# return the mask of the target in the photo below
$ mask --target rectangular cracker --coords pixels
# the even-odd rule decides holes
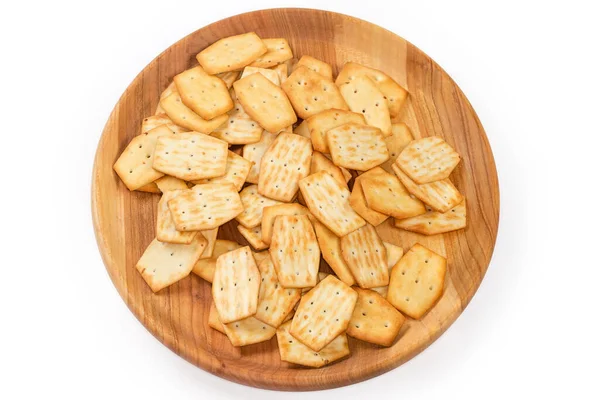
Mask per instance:
[[[397,158],[395,164],[412,180],[418,184],[423,184],[437,181],[448,178],[451,173],[460,161],[460,155],[448,144],[441,138],[437,136],[432,136],[412,141],[405,147]]]
[[[262,55],[249,65],[253,67],[268,68],[284,62],[293,58],[293,54],[288,42],[285,38],[270,38],[262,40],[268,51]]]
[[[276,334],[276,328],[273,327],[259,320],[252,316],[250,317],[223,325],[225,332],[233,346],[239,347],[258,343],[270,340]]]
[[[276,71],[279,77],[279,82],[280,84],[284,82],[287,79],[288,75],[288,67],[286,63],[283,63],[270,68],[275,71]]]
[[[210,308],[208,320],[208,325],[212,328],[224,334],[225,334],[225,329],[223,325],[219,319],[217,310],[213,301]]]
[[[389,159],[389,154],[381,131],[377,128],[367,125],[348,123],[330,130],[325,134],[332,159],[335,165],[342,166],[346,168],[362,171],[366,171],[383,163]]]
[[[230,183],[234,185],[237,191],[241,190],[246,180],[246,178],[250,170],[252,163],[244,158],[230,151],[228,151],[225,174],[219,177],[209,178],[191,181],[196,184],[211,183]]]
[[[311,159],[310,174],[313,174],[322,171],[326,172],[343,185],[347,185],[347,181],[341,169],[337,166],[328,158],[321,153],[316,151],[314,151]]]
[[[389,277],[386,252],[385,246],[372,225],[368,224],[363,227],[341,238],[341,244],[342,256],[348,267],[352,273],[358,285],[362,288],[370,288],[384,286],[389,283]]]
[[[213,253],[217,238],[219,228],[213,228],[215,229],[199,231],[199,233],[204,236],[207,241],[207,246],[202,254],[201,259],[209,258],[213,256]]]
[[[291,215],[309,215],[309,212],[307,208],[297,203],[285,203],[274,205],[263,208],[261,224],[262,228],[262,241],[267,244],[270,244],[272,235],[274,222],[276,217],[282,215],[290,216]]]
[[[240,224],[241,225],[237,225],[237,228],[240,233],[248,242],[254,250],[258,251],[268,249],[269,245],[263,242],[261,238],[262,236],[261,227],[260,225],[253,228],[247,228]]]
[[[235,242],[227,240],[223,240],[217,239],[215,242],[211,258],[200,258],[195,264],[192,270],[192,272],[212,284],[217,258],[221,255],[242,247],[242,246]]]
[[[344,66],[336,79],[336,85],[340,86],[353,80],[360,76],[368,76],[376,85],[380,92],[384,95],[390,116],[394,117],[399,114],[405,101],[408,96],[408,92],[390,77],[381,71],[348,61]]]
[[[320,260],[320,251],[312,225],[307,215],[280,215],[275,218],[269,252],[277,273],[279,282],[286,288],[302,288],[316,286]]]
[[[381,174],[376,176],[372,175],[361,180],[362,187],[368,207],[376,211],[399,219],[412,217],[426,212],[424,204],[418,199],[413,197],[400,181],[397,177],[387,172]]]
[[[348,266],[342,256],[340,238],[337,236],[324,225],[319,222],[315,222],[314,225],[315,231],[322,256],[340,280],[349,286],[354,286],[356,282]]]
[[[164,243],[154,239],[146,249],[136,265],[136,268],[146,282],[155,293],[164,288],[186,277],[190,273],[196,262],[200,257],[206,246],[206,239],[201,235],[196,235],[190,244],[180,244]]]
[[[183,103],[179,93],[175,92],[160,100],[161,106],[172,121],[177,125],[199,133],[209,134],[227,120],[227,115],[222,115],[209,120],[204,119],[194,112]]]
[[[386,173],[381,167],[376,167],[356,177],[349,201],[352,208],[363,218],[369,223],[374,226],[377,226],[384,222],[389,216],[378,212],[368,207],[361,183],[363,179],[367,178],[374,175],[380,175]]]
[[[332,177],[326,171],[322,171],[301,180],[299,186],[307,206],[311,212],[311,214],[332,231],[339,237],[343,236],[363,226],[365,222],[351,207],[349,201],[350,192],[346,187]]]
[[[311,56],[307,55],[303,55],[298,62],[295,67],[296,68],[303,66],[321,75],[329,80],[333,81],[333,73],[331,65],[328,64]]]
[[[187,133],[162,137],[158,139],[156,144],[152,166],[156,170],[181,179],[189,181],[221,176],[225,174],[227,163],[227,143],[223,141],[201,133]]]
[[[236,96],[234,90],[231,90],[231,95],[234,102],[234,107],[228,114],[228,118],[225,123],[214,130],[211,134],[211,136],[218,138],[227,142],[230,144],[245,144],[258,142],[261,138],[263,130],[261,126],[246,113]]]
[[[305,121],[309,130],[312,143],[315,150],[324,153],[329,153],[329,149],[326,138],[327,131],[348,123],[366,124],[365,120],[362,114],[355,113],[350,111],[337,109],[332,109],[330,110],[326,110],[314,115]]]
[[[262,157],[258,185],[258,192],[264,196],[281,201],[289,202],[293,199],[298,190],[298,182],[302,179],[309,175],[312,150],[311,142],[308,139],[298,135],[287,133],[280,133]]]
[[[232,88],[233,84],[240,76],[240,71],[227,71],[229,72],[225,72],[214,75],[223,80],[229,90]]]
[[[339,335],[345,331],[351,318],[358,294],[348,286],[330,274],[314,288],[303,296],[291,324],[290,334],[311,349],[318,352]]]
[[[308,128],[308,125],[306,120],[305,120],[297,126],[293,131],[295,134],[311,139],[310,132]]]
[[[167,202],[174,198],[180,194],[179,190],[165,191],[159,201],[157,206],[158,210],[156,229],[156,239],[161,242],[187,244],[191,243],[197,233],[196,231],[182,232],[177,230]]]
[[[246,246],[226,253],[218,257],[213,279],[212,294],[219,316],[220,321],[225,324],[246,318],[255,314],[257,309],[259,288],[260,284],[260,275],[253,256],[250,247]]]
[[[197,185],[190,189],[183,191],[176,197],[168,202],[169,207],[178,230],[183,231],[206,230],[213,229],[220,226],[234,218],[244,210],[240,197],[235,187],[231,184],[226,184],[220,183],[214,184],[207,184]]]
[[[262,220],[263,210],[266,207],[272,206],[280,203],[279,201],[268,198],[258,193],[258,185],[249,185],[240,192],[240,198],[244,208],[244,211],[237,216],[236,220],[245,227],[250,229],[260,225]]]
[[[391,136],[386,137],[385,141],[390,157],[386,162],[381,165],[382,168],[388,172],[393,173],[392,166],[401,152],[413,139],[412,133],[409,127],[404,123],[392,123],[392,132]]]
[[[246,112],[252,119],[256,121],[266,130],[270,132],[276,132],[293,124],[298,120],[290,102],[282,89],[270,81],[261,74],[253,74],[235,82],[234,87],[237,97]]]
[[[465,200],[444,213],[437,212],[430,209],[424,214],[410,218],[404,219],[396,219],[394,224],[397,228],[426,235],[432,235],[444,233],[466,228],[466,209]]]
[[[134,189],[137,191],[149,193],[158,194],[162,193],[160,189],[158,187],[155,182],[151,182],[137,189]]]
[[[277,332],[278,346],[281,360],[291,363],[315,368],[319,368],[332,363],[349,355],[350,351],[346,334],[342,333],[324,347],[318,352],[316,352],[298,340],[290,334],[290,330],[292,322],[290,321],[278,327]]]
[[[347,334],[357,339],[382,346],[388,347],[392,345],[401,328],[406,318],[398,311],[384,298],[379,294],[371,290],[353,288],[358,294],[358,299],[351,319],[347,330]]]
[[[177,75],[173,78],[182,101],[185,105],[197,114],[204,119],[209,120],[226,113],[233,108],[233,102],[229,94],[228,88],[224,81],[217,77],[207,74],[200,66],[196,66]]]
[[[349,108],[336,85],[330,80],[304,66],[301,66],[295,70],[281,86],[285,92],[298,116],[301,118],[306,119],[322,111],[332,108],[346,110]]]
[[[271,82],[278,86],[281,84],[278,72],[272,69],[262,68],[250,66],[245,67],[240,78],[241,79],[247,76],[251,75],[255,73],[259,73],[266,77]]]
[[[393,268],[391,272],[387,300],[401,312],[415,319],[420,319],[437,301],[442,296],[446,271],[446,259],[423,246],[417,243],[407,252]]]
[[[258,266],[261,276],[261,283],[259,292],[257,312],[256,311],[255,318],[274,327],[280,326],[293,309],[296,304],[300,299],[301,295],[301,289],[293,288],[284,288],[277,278],[277,273],[270,257],[261,262]]]
[[[411,180],[395,163],[392,168],[396,175],[409,192],[435,210],[442,213],[447,211],[458,204],[463,201],[463,197],[449,179],[445,179],[438,181],[420,185]]]
[[[389,110],[386,106],[386,100],[373,81],[369,78],[365,76],[359,76],[349,82],[340,86],[339,89],[350,110],[354,112],[362,113],[368,125],[379,128],[385,137],[391,135],[391,122]]]
[[[264,154],[275,139],[277,135],[263,130],[262,136],[258,142],[245,145],[242,151],[242,156],[246,159],[253,163],[245,180],[250,183],[258,184],[261,160]]]
[[[266,46],[260,38],[253,32],[243,34],[220,39],[197,54],[196,59],[206,72],[210,74],[216,74],[231,71],[239,70],[248,65],[267,52],[268,50]]]
[[[181,190],[188,189],[186,182],[178,178],[166,175],[154,181],[156,184],[159,190],[164,193],[164,192],[172,190]]]

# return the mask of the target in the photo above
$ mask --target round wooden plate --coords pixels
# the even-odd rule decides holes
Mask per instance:
[[[356,18],[330,12],[305,9],[272,9],[238,15],[212,24],[195,32],[173,45],[149,64],[127,88],[109,118],[98,146],[93,173],[92,208],[96,236],[102,257],[113,283],[132,312],[157,339],[190,362],[214,374],[236,382],[258,387],[283,390],[317,390],[352,384],[378,375],[400,365],[418,354],[441,335],[465,308],[481,283],[493,252],[499,220],[499,189],[494,159],[483,128],[466,97],[448,75],[426,55],[414,46],[387,30]],[[428,237],[395,229],[390,219],[377,228],[384,240],[400,245],[406,250],[418,242],[447,257],[448,269],[443,297],[420,321],[408,320],[392,347],[383,348],[350,338],[351,357],[320,369],[303,368],[280,361],[276,340],[240,348],[233,348],[225,336],[207,326],[211,296],[210,285],[193,274],[156,294],[152,293],[135,268],[137,260],[154,237],[158,195],[128,191],[111,168],[129,141],[139,132],[142,119],[154,113],[161,91],[171,82],[174,75],[196,64],[195,55],[208,45],[221,38],[254,30],[260,37],[286,37],[297,57],[308,54],[332,64],[336,74],[346,61],[356,61],[382,70],[394,78],[411,93],[399,120],[407,123],[416,137],[440,135],[460,153],[462,161],[450,177],[468,201],[468,227],[462,231]],[[220,229],[219,237],[246,243],[236,230],[233,222]]]

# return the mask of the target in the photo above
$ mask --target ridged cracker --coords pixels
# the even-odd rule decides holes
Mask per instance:
[[[168,201],[180,194],[179,190],[165,191],[159,201],[157,206],[158,210],[156,228],[156,239],[161,242],[172,243],[187,244],[191,243],[197,233],[196,231],[182,232],[177,230],[168,205]]]
[[[392,123],[392,134],[384,139],[390,156],[390,158],[380,166],[388,172],[393,173],[392,166],[403,149],[414,139],[409,127],[403,123]]]
[[[241,224],[247,228],[252,228],[261,224],[263,212],[263,208],[279,204],[280,202],[264,196],[258,193],[258,185],[249,185],[240,192],[240,198],[244,208],[244,211],[237,216],[236,220]]]
[[[209,134],[222,124],[227,120],[227,115],[222,115],[209,120],[204,119],[190,109],[183,103],[179,93],[178,92],[174,92],[160,100],[160,104],[164,111],[175,124],[190,130],[206,134]]]
[[[304,66],[315,72],[332,81],[333,79],[333,74],[331,65],[328,64],[311,56],[307,55],[303,55],[298,62],[295,67],[296,68],[301,67],[299,66]]]
[[[274,222],[276,217],[280,215],[308,215],[309,213],[308,208],[296,203],[284,203],[266,207],[263,210],[261,223],[262,229],[262,241],[267,244],[271,244],[271,240]]]
[[[326,135],[328,146],[334,164],[347,168],[362,171],[366,171],[375,167],[383,163],[389,159],[389,154],[381,131],[377,128],[371,126],[352,123],[348,123],[328,131]]]
[[[261,160],[264,154],[275,139],[276,135],[266,131],[262,131],[262,136],[258,142],[245,145],[242,151],[242,156],[253,163],[246,179],[247,182],[257,184],[259,177]]]
[[[262,39],[267,49],[266,53],[262,55],[249,65],[253,67],[268,68],[284,62],[293,58],[293,54],[288,42],[285,38],[269,38],[267,39]]]
[[[227,240],[216,239],[211,258],[200,258],[195,264],[192,270],[192,272],[212,284],[217,258],[221,255],[239,248],[242,246],[235,242]]]
[[[267,48],[261,39],[253,32],[243,34],[224,38],[217,41],[197,54],[196,58],[205,71],[210,74],[216,74],[229,71],[239,70],[250,64],[259,57],[267,52]]]
[[[248,242],[254,250],[258,251],[267,249],[270,246],[262,241],[262,233],[260,225],[252,228],[247,228],[240,224],[236,227],[240,233]]]
[[[401,168],[406,175],[417,184],[423,184],[437,181],[448,178],[451,173],[460,161],[460,156],[454,149],[441,138],[437,136],[432,136],[413,141],[404,148],[396,160],[395,165]]]
[[[242,105],[238,100],[234,90],[231,90],[231,95],[234,102],[234,107],[228,114],[228,118],[225,123],[217,128],[212,132],[211,136],[218,138],[227,142],[230,144],[245,144],[258,142],[261,138],[263,130],[261,126],[246,113]]]
[[[310,175],[322,171],[324,171],[328,173],[335,179],[343,185],[347,185],[347,181],[341,169],[337,166],[328,158],[321,153],[316,151],[314,151],[311,158]]]
[[[233,102],[229,94],[228,88],[224,81],[217,77],[207,74],[199,65],[180,73],[173,78],[183,103],[189,108],[204,119],[209,120],[225,113],[233,108]]]
[[[271,259],[267,258],[261,262],[258,266],[261,276],[261,286],[260,286],[257,311],[254,317],[274,327],[280,326],[293,309],[296,304],[300,299],[301,295],[301,289],[293,288],[284,288],[277,278],[277,273]]]
[[[340,86],[339,89],[350,110],[359,113],[363,114],[368,125],[379,128],[384,136],[391,136],[391,121],[389,111],[384,96],[371,79],[365,76],[359,76],[349,82]]]
[[[327,131],[348,123],[366,124],[364,117],[360,114],[345,110],[335,109],[329,109],[314,115],[303,122],[307,124],[313,146],[315,150],[324,153],[329,153],[329,148],[327,142],[326,135]]]
[[[355,285],[357,283],[342,256],[340,238],[337,236],[324,225],[319,222],[315,222],[314,227],[321,253],[323,258],[331,268],[340,280],[349,286]]]
[[[372,225],[368,224],[363,227],[341,238],[341,242],[342,256],[348,267],[352,273],[358,285],[362,288],[369,288],[383,286],[389,284],[389,277],[386,252],[385,246]]]
[[[235,186],[236,190],[241,191],[251,167],[252,163],[244,158],[230,151],[229,150],[227,158],[225,174],[219,177],[209,178],[193,181],[194,184],[213,183],[230,183]]]
[[[397,228],[426,235],[432,235],[444,233],[466,228],[466,209],[465,200],[444,213],[437,212],[430,209],[429,211],[424,214],[410,218],[404,219],[397,219],[394,224]]]
[[[368,207],[361,183],[363,179],[367,178],[374,175],[380,175],[386,173],[381,167],[376,167],[355,178],[354,184],[349,201],[352,208],[363,218],[369,223],[374,226],[377,226],[384,222],[389,216],[378,212]]]

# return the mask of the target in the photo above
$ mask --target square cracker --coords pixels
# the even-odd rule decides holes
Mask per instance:
[[[440,137],[436,136],[432,136],[413,141],[404,148],[396,160],[395,164],[412,180],[418,184],[423,184],[437,181],[448,178],[450,174],[460,161],[460,157],[458,153]]]
[[[278,346],[281,360],[291,363],[311,367],[318,368],[334,362],[350,354],[347,337],[343,332],[318,352],[316,352],[299,341],[290,334],[290,330],[292,322],[290,321],[278,327],[277,332]]]
[[[246,144],[243,148],[242,152],[242,156],[246,159],[253,163],[246,179],[247,182],[257,184],[259,177],[261,160],[264,154],[275,139],[277,135],[266,131],[262,131],[262,136],[258,142],[250,144]]]
[[[322,171],[324,171],[328,173],[335,179],[343,185],[347,185],[347,181],[341,169],[337,166],[328,158],[321,153],[314,150],[311,160],[310,175]]]
[[[367,124],[379,128],[385,137],[391,135],[391,120],[388,108],[386,105],[386,100],[373,81],[369,78],[365,76],[359,76],[348,83],[341,85],[339,89],[350,110],[364,115]]]
[[[266,207],[263,210],[261,225],[262,227],[262,241],[267,244],[270,244],[275,220],[276,216],[285,215],[287,216],[292,215],[306,215],[310,214],[307,208],[297,203],[284,203]]]
[[[255,314],[257,309],[259,288],[260,284],[260,275],[250,248],[247,246],[226,253],[218,257],[213,279],[212,294],[221,322],[225,324],[246,318]]]
[[[236,227],[240,233],[248,242],[254,249],[258,251],[268,249],[269,245],[263,242],[261,238],[262,238],[261,225],[251,228],[247,228],[240,224]]]
[[[270,132],[277,132],[295,123],[297,119],[291,104],[283,90],[279,87],[270,81],[261,74],[253,74],[234,82],[234,88],[237,96],[245,111],[252,119],[256,121],[266,130]]]
[[[178,230],[183,231],[206,230],[217,228],[227,222],[234,218],[243,211],[243,206],[236,188],[231,184],[215,183],[197,185],[190,189],[183,191],[176,197],[168,202],[169,207]]]
[[[404,123],[392,123],[392,134],[384,139],[390,156],[390,158],[380,166],[388,172],[393,173],[392,166],[401,152],[408,144],[414,140],[410,128]]]
[[[274,327],[280,326],[289,313],[292,312],[294,307],[301,297],[301,289],[293,288],[284,288],[278,280],[276,270],[270,257],[261,262],[258,266],[261,276],[261,286],[260,286],[257,311],[254,317]]]
[[[284,62],[293,58],[293,54],[288,42],[285,38],[269,38],[262,40],[268,51],[262,55],[249,65],[253,67],[268,68]]]
[[[384,95],[390,115],[393,117],[399,114],[405,101],[408,96],[408,92],[390,77],[386,74],[378,70],[371,68],[352,62],[347,62],[344,66],[336,79],[336,85],[341,85],[350,82],[360,76],[367,76],[376,84],[380,92]]]
[[[270,340],[276,334],[276,328],[273,327],[259,320],[252,316],[251,316],[244,319],[226,324],[223,324],[224,331],[233,346],[239,347],[258,343]]]
[[[221,255],[242,247],[242,246],[235,242],[227,240],[223,240],[217,239],[215,242],[211,258],[200,258],[195,264],[192,270],[192,272],[212,284],[217,258]]]
[[[304,66],[313,71],[332,81],[333,79],[333,73],[331,65],[328,64],[309,55],[303,55],[300,59],[296,65],[295,68],[302,66]]]
[[[228,151],[225,174],[221,176],[193,181],[194,184],[213,183],[232,183],[238,191],[242,189],[247,176],[250,170],[252,163],[244,158],[230,151]]]
[[[307,215],[289,216],[279,215],[275,219],[269,252],[276,270],[279,282],[286,288],[299,288],[316,286],[320,260],[320,251],[312,225]]]
[[[177,75],[173,78],[183,103],[202,118],[208,120],[224,114],[233,108],[233,103],[226,85],[224,81],[217,77],[207,74],[200,66],[196,66]]]
[[[227,120],[227,115],[221,115],[209,120],[204,119],[189,108],[183,103],[179,93],[175,92],[160,100],[160,104],[164,111],[175,124],[190,130],[206,134],[210,134],[214,130],[221,125]]]
[[[363,227],[341,238],[341,242],[342,256],[353,275],[358,285],[362,288],[369,288],[383,286],[389,284],[389,277],[386,252],[385,246],[372,225],[367,224]]]
[[[312,143],[315,150],[324,153],[329,153],[329,149],[326,138],[327,131],[345,124],[350,123],[365,124],[365,118],[360,114],[345,110],[333,109],[326,110],[314,115],[305,121],[309,130]]]
[[[224,334],[225,334],[225,329],[223,325],[219,319],[217,310],[213,301],[211,304],[209,314],[208,321],[208,325],[212,328]]]
[[[136,265],[136,269],[140,272],[143,278],[150,287],[154,293],[184,278],[190,273],[196,262],[200,257],[206,246],[206,239],[201,235],[196,235],[190,244],[180,244],[164,243],[154,239],[146,249]]]
[[[411,180],[395,163],[392,168],[396,175],[404,185],[410,193],[431,207],[436,211],[444,213],[463,201],[463,197],[449,179],[445,179],[438,181],[420,185]]]
[[[314,225],[315,231],[322,256],[340,280],[349,286],[354,286],[356,282],[348,266],[342,256],[340,237],[337,236],[324,225],[319,222],[315,222]]]
[[[303,122],[298,125],[294,130],[293,128],[293,133],[305,137],[309,139],[311,139],[310,132],[308,129],[307,121],[305,119]]]
[[[159,190],[163,193],[170,190],[181,190],[188,189],[186,182],[178,178],[166,175],[156,180],[155,182]]]
[[[267,47],[259,37],[253,32],[243,34],[224,38],[217,41],[200,52],[196,57],[199,63],[208,74],[216,74],[224,72],[239,70],[249,64],[268,51]]]
[[[245,67],[240,78],[240,79],[255,73],[260,73],[268,79],[273,83],[278,86],[281,84],[280,77],[278,72],[272,69],[262,68],[250,66]]]
[[[387,347],[391,346],[398,334],[401,327],[405,321],[405,317],[398,311],[379,294],[371,290],[367,290],[358,288],[353,288],[358,294],[358,299],[351,319],[347,330],[347,334],[357,339]]]
[[[202,254],[201,259],[209,258],[213,256],[214,249],[217,239],[218,232],[219,228],[215,228],[213,229],[200,231],[199,234],[203,235],[207,241],[207,246]]]
[[[240,72],[238,71],[227,71],[229,72],[225,72],[214,75],[216,76],[225,82],[227,88],[230,89],[233,85],[233,84],[240,76]]]
[[[381,131],[377,128],[371,126],[352,123],[348,123],[328,131],[326,135],[328,145],[334,164],[347,168],[361,171],[365,171],[375,167],[381,164],[389,159],[389,154]]]
[[[322,111],[332,108],[346,110],[349,108],[336,85],[330,80],[302,65],[294,71],[282,85],[282,89],[284,90],[296,112],[300,118],[306,119]]]
[[[395,220],[395,227],[405,230],[426,235],[434,235],[462,229],[466,227],[466,211],[465,200],[444,213],[442,213],[430,210],[424,214],[410,218],[404,219],[399,219]]]
[[[227,163],[227,143],[223,141],[201,133],[185,133],[181,134],[161,137],[157,140],[152,166],[156,170],[175,177],[188,181],[221,176],[225,174]]]
[[[345,331],[352,316],[358,294],[348,286],[330,274],[314,288],[303,296],[293,319],[290,330],[291,335],[313,350],[318,352],[339,335]]]
[[[386,173],[381,167],[376,167],[355,178],[353,189],[349,199],[351,207],[363,218],[369,223],[374,226],[377,226],[384,222],[389,216],[378,212],[368,207],[361,183],[363,179],[367,178],[374,175],[380,175]]]
[[[387,297],[388,301],[401,312],[415,319],[420,319],[437,301],[442,296],[446,269],[446,259],[423,246],[417,243],[408,251],[392,269],[390,279]]]
[[[346,187],[332,177],[326,171],[322,171],[301,180],[299,186],[307,206],[311,212],[311,214],[332,231],[339,237],[343,236],[363,226],[365,222],[351,207],[349,201],[350,193]]]
[[[397,218],[407,218],[422,214],[426,212],[424,204],[418,199],[413,197],[397,178],[397,177],[387,172],[384,172],[378,176],[372,175],[366,178],[362,179],[361,184],[368,207],[376,211]]]
[[[180,194],[179,190],[165,191],[159,201],[157,206],[158,210],[156,229],[156,239],[161,242],[185,244],[191,243],[197,233],[196,231],[182,232],[177,230],[168,205],[168,201]]]
[[[244,208],[244,211],[237,216],[236,220],[241,224],[247,228],[253,228],[261,224],[263,213],[263,209],[266,207],[275,205],[280,203],[279,201],[268,198],[258,193],[258,185],[249,185],[240,192],[240,198]]]
[[[298,135],[287,133],[280,133],[262,157],[258,185],[258,189],[259,193],[267,197],[281,201],[288,202],[292,200],[298,191],[298,182],[302,179],[309,175],[312,150],[311,142],[308,139]]]

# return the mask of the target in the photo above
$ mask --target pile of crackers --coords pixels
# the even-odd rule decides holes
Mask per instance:
[[[414,140],[410,129],[399,121],[408,92],[384,72],[348,61],[334,80],[332,66],[307,54],[296,60],[286,38],[261,39],[254,32],[222,39],[197,54],[198,65],[177,75],[161,95],[156,114],[143,120],[141,134],[133,138],[113,167],[129,190],[160,193],[155,237],[135,266],[154,293],[188,276],[191,272],[212,284],[213,299],[208,324],[226,335],[233,346],[243,346],[269,340],[276,335],[282,361],[318,368],[350,354],[347,335],[382,346],[392,346],[406,317],[419,319],[437,302],[443,291],[447,260],[418,243],[408,250],[381,240],[376,227],[391,217],[396,228],[428,235],[441,234],[466,227],[466,202],[448,177],[461,160],[457,152],[438,135]],[[233,223],[250,246],[217,238],[219,227]],[[331,267],[332,274],[318,271],[322,259]]]

